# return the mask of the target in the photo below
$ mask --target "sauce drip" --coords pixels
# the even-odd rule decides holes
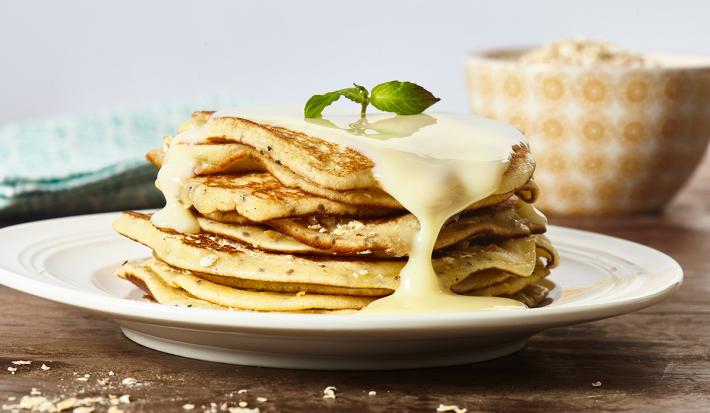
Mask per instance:
[[[199,233],[201,230],[198,222],[189,209],[190,205],[183,205],[180,201],[180,192],[185,182],[194,175],[195,160],[189,145],[179,144],[173,144],[167,151],[157,177],[157,185],[165,197],[166,204],[162,209],[152,215],[151,221],[156,227],[172,229],[179,232],[193,234]]]
[[[371,115],[366,119],[349,116],[330,116],[326,119],[304,119],[300,108],[282,108],[244,109],[222,111],[213,114],[212,118],[234,116],[260,123],[292,129],[360,152],[374,162],[373,174],[383,189],[418,218],[421,228],[415,239],[407,263],[400,274],[400,286],[392,295],[375,301],[358,313],[420,313],[482,310],[525,307],[522,303],[510,299],[490,297],[472,297],[453,294],[440,284],[431,262],[434,245],[441,228],[447,219],[474,203],[496,192],[509,162],[513,146],[526,143],[521,133],[507,124],[470,115],[448,114],[426,114],[403,116],[381,114]],[[159,176],[159,184],[166,197],[166,208],[156,214],[163,227],[194,229],[182,212],[190,213],[181,205],[175,206],[175,190],[186,177],[188,168],[191,176],[194,163],[187,154],[176,155],[171,152],[177,147],[187,147],[191,144],[203,142],[206,137],[201,128],[192,128],[175,137]],[[183,166],[171,164],[181,162]]]

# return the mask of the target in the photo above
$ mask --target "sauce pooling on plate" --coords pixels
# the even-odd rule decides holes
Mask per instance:
[[[525,307],[521,302],[504,298],[463,296],[454,294],[441,285],[432,265],[431,258],[437,237],[447,219],[471,205],[495,193],[508,166],[514,145],[526,144],[523,135],[514,128],[503,123],[463,114],[424,114],[404,116],[377,114],[363,119],[353,116],[329,116],[325,119],[304,119],[300,109],[265,108],[221,111],[211,117],[238,117],[258,123],[287,128],[355,150],[371,159],[374,164],[372,171],[380,186],[419,220],[420,226],[407,263],[400,273],[400,286],[394,294],[375,301],[362,310],[360,314],[383,313],[420,313],[465,311]],[[189,211],[179,203],[179,187],[190,176],[195,163],[183,148],[206,141],[198,126],[176,136],[165,158],[157,183],[166,196],[166,207],[154,215],[153,222],[156,226],[190,233],[199,229]]]

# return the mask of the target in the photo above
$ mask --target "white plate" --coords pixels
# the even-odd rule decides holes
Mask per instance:
[[[89,310],[117,320],[126,336],[138,343],[157,350],[198,359],[239,364],[287,368],[322,369],[397,369],[453,365],[485,360],[505,355],[523,348],[528,337],[544,329],[601,319],[641,309],[660,301],[682,282],[682,269],[672,258],[642,245],[599,234],[552,226],[547,233],[560,252],[562,262],[550,277],[558,285],[551,293],[552,302],[542,308],[484,312],[418,315],[369,316],[261,313],[171,307],[143,301],[141,291],[112,274],[124,260],[150,256],[148,249],[114,233],[110,225],[118,214],[108,213],[47,220],[0,229],[0,283],[26,293]]]

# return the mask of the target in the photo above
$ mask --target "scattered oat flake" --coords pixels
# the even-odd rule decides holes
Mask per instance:
[[[42,394],[40,390],[39,392],[39,389],[33,387],[30,392],[30,395],[37,396]]]
[[[15,401],[16,399],[16,397],[14,396],[10,396],[6,399],[9,401]]]
[[[56,409],[59,411],[65,410],[71,408],[75,406],[78,400],[74,397],[71,397],[60,401],[56,403]]]
[[[109,371],[108,374],[109,376],[113,376],[116,374],[112,371]]]
[[[234,407],[230,407],[228,410],[229,413],[260,413],[260,412],[259,408],[254,408]]]
[[[97,383],[100,385],[105,386],[109,383],[109,378],[99,378],[101,379],[97,379]]]
[[[118,402],[126,404],[131,402],[130,397],[130,395],[126,394],[122,395],[118,398]]]
[[[125,378],[124,378],[121,383],[123,385],[130,386],[138,384],[138,382],[135,378],[129,377]]]
[[[336,392],[337,388],[333,386],[327,386],[323,391],[323,399],[335,399],[336,397],[335,390]]]
[[[12,364],[17,365],[28,365],[32,363],[32,361],[22,360],[18,360],[16,361],[12,361]]]
[[[23,396],[18,405],[2,406],[4,410],[18,411],[21,409],[36,412],[58,412],[70,409],[77,413],[90,413],[95,409],[90,405],[97,403],[105,403],[105,398],[101,397],[87,398],[79,399],[72,397],[55,403],[43,396]]]
[[[78,377],[74,379],[77,381],[86,382],[88,381],[88,378],[86,377]]]
[[[196,407],[195,406],[194,404],[187,403],[189,404],[183,404],[182,407],[185,410],[192,410]]]
[[[45,412],[56,411],[55,405],[49,401],[46,397],[40,396],[23,396],[20,402],[17,406],[21,409],[28,409],[26,410]]]
[[[236,393],[241,394],[243,394],[248,392],[248,390],[246,389],[241,389]]]
[[[8,367],[7,369],[10,373],[14,375],[17,370],[17,368],[15,367]]]
[[[249,404],[245,401],[239,401],[238,403],[239,407],[247,407],[248,405]]]
[[[255,399],[259,402],[266,402],[269,400],[265,397],[258,397]]]
[[[48,410],[51,411],[61,411],[66,410],[72,408],[74,412],[83,413],[89,413],[95,410],[91,405],[96,404],[105,404],[106,400],[104,397],[98,396],[100,397],[88,397],[80,399],[73,397],[68,398],[56,403],[56,410]]]
[[[51,369],[52,368],[43,363],[41,367],[40,366],[41,370],[46,371]]]
[[[602,386],[602,382],[600,381],[596,381],[596,382],[591,383],[592,387],[600,387]]]
[[[441,404],[437,407],[436,412],[445,412],[462,413],[466,413],[468,409],[464,408],[461,408],[456,405],[447,405]]]
[[[375,391],[369,391],[368,394],[370,396],[374,396],[378,393]]]

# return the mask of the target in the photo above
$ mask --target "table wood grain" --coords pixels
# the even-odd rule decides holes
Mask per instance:
[[[113,321],[79,310],[0,287],[0,406],[9,398],[27,395],[34,386],[46,396],[100,396],[130,394],[131,403],[119,406],[126,412],[184,412],[183,404],[194,404],[196,412],[226,402],[235,407],[240,399],[263,412],[434,412],[439,404],[453,404],[472,412],[555,412],[588,411],[696,412],[710,411],[710,161],[705,162],[690,184],[663,215],[583,219],[552,217],[552,223],[591,230],[640,242],[667,253],[679,261],[685,272],[685,283],[671,298],[649,309],[603,321],[549,330],[533,337],[524,351],[492,361],[450,368],[388,372],[318,372],[246,367],[197,361],[165,354],[139,346],[125,338]],[[328,386],[338,387],[335,400],[323,400],[323,389]],[[139,380],[140,386],[122,386],[121,381],[128,376]],[[15,360],[31,360],[31,365],[12,365]],[[103,377],[109,379],[105,386],[95,382]],[[75,378],[87,374],[91,376],[84,382]],[[44,363],[52,368],[45,371],[39,367]],[[18,368],[13,375],[7,367]]]

